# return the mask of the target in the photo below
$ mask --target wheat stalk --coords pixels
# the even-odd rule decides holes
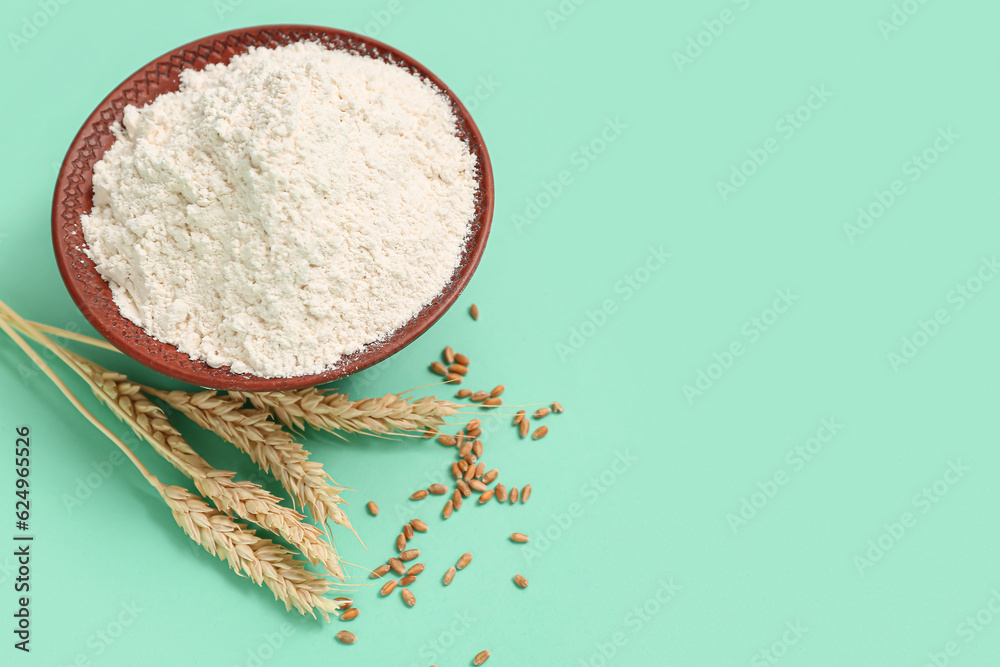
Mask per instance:
[[[251,530],[232,521],[230,517],[214,509],[183,488],[164,485],[147,469],[124,442],[113,433],[88,410],[82,404],[55,373],[8,323],[12,319],[0,312],[0,327],[29,357],[57,387],[77,410],[120,449],[149,483],[156,489],[172,511],[174,518],[189,536],[211,553],[228,561],[232,569],[238,573],[242,571],[258,584],[265,583],[280,600],[284,601],[287,609],[294,607],[303,614],[318,609],[328,621],[328,612],[338,613],[339,604],[321,596],[331,588],[326,580],[302,568],[301,564],[292,559],[290,552],[268,540],[257,538]],[[0,310],[12,311],[0,300]],[[35,338],[37,332],[29,329],[26,334]]]
[[[300,521],[305,517],[290,508],[280,505],[278,499],[257,484],[234,480],[235,472],[215,469],[191,448],[180,433],[167,420],[161,409],[150,401],[141,393],[140,386],[121,374],[110,371],[71,352],[66,352],[69,358],[91,381],[97,396],[104,402],[141,437],[151,444],[159,453],[193,481],[201,494],[211,499],[220,510],[228,513],[232,511],[245,519],[281,536],[297,547],[311,563],[322,566],[332,575],[342,580],[344,576],[334,547],[321,539],[322,532],[314,526]]]
[[[248,455],[265,472],[271,472],[300,505],[308,507],[314,519],[322,525],[329,518],[339,525],[351,528],[348,518],[339,505],[342,501],[339,494],[342,489],[329,484],[332,479],[325,473],[321,462],[308,460],[309,453],[278,424],[270,420],[268,411],[259,409],[243,409],[244,401],[217,395],[214,391],[191,393],[180,391],[162,391],[145,387],[144,392],[159,398],[184,414],[201,427],[212,431]]]
[[[229,392],[237,400],[248,401],[258,409],[267,410],[289,428],[301,429],[307,424],[312,428],[334,432],[370,432],[382,434],[398,431],[423,430],[445,424],[445,418],[455,413],[458,406],[447,401],[438,401],[431,396],[415,400],[406,399],[397,394],[387,394],[383,397],[352,401],[345,394],[329,393],[317,388],[309,388],[294,391],[274,392]]]

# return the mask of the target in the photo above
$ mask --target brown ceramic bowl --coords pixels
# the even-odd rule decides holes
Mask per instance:
[[[160,57],[138,70],[110,93],[85,122],[70,146],[58,176],[53,202],[52,229],[56,259],[69,293],[86,318],[106,339],[130,357],[160,373],[199,386],[224,390],[269,391],[306,387],[342,378],[378,363],[408,345],[432,325],[454,303],[471,278],[482,256],[490,229],[494,200],[494,185],[490,161],[482,136],[464,105],[442,81],[417,61],[392,47],[361,35],[331,28],[300,25],[270,25],[225,32],[194,41]],[[458,268],[440,295],[404,325],[382,341],[367,345],[322,374],[285,378],[264,378],[247,374],[232,374],[228,367],[214,368],[201,361],[193,360],[173,346],[157,340],[120,314],[109,287],[85,253],[80,216],[91,211],[93,166],[113,143],[112,124],[122,118],[125,105],[143,106],[162,93],[178,90],[180,72],[185,69],[201,69],[212,63],[226,62],[254,46],[274,47],[304,40],[317,41],[332,49],[344,50],[402,66],[413,74],[433,83],[449,98],[457,119],[456,134],[467,142],[477,158],[480,177],[474,218],[469,221],[470,231]]]

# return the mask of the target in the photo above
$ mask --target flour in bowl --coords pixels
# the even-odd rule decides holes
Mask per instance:
[[[153,336],[212,366],[265,377],[288,377],[321,372],[345,356],[399,328],[443,290],[457,267],[476,203],[476,157],[455,133],[456,120],[446,97],[430,84],[394,65],[304,42],[274,49],[256,48],[228,63],[182,73],[180,90],[160,96],[143,108],[127,107],[114,144],[94,167],[94,207],[81,221],[90,256],[109,285],[121,313]]]

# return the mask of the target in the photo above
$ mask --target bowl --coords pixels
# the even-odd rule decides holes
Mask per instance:
[[[482,137],[470,114],[455,94],[435,75],[411,57],[386,44],[352,32],[310,25],[268,25],[218,33],[186,44],[146,64],[113,90],[90,115],[72,142],[58,174],[53,201],[52,234],[56,259],[68,292],[85,317],[103,337],[128,356],[159,373],[205,388],[246,391],[274,391],[307,387],[343,378],[384,360],[416,339],[447,311],[468,284],[482,256],[490,230],[494,201],[494,186],[490,160]],[[175,346],[155,339],[120,313],[110,289],[86,253],[80,217],[92,210],[92,169],[114,142],[111,126],[122,119],[125,105],[143,106],[161,94],[179,89],[181,70],[200,69],[212,63],[224,63],[256,46],[273,48],[304,40],[316,41],[330,48],[378,59],[401,67],[435,85],[449,100],[457,120],[455,133],[467,143],[478,161],[479,182],[475,211],[457,269],[441,293],[404,325],[379,341],[368,344],[320,374],[282,378],[266,378],[248,374],[233,374],[228,367],[214,368],[179,351]]]

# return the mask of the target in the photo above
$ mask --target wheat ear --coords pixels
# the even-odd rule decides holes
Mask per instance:
[[[322,597],[331,587],[327,580],[304,569],[288,550],[270,540],[257,537],[252,530],[236,522],[228,515],[210,506],[201,499],[181,487],[169,486],[158,489],[169,506],[176,521],[192,539],[211,553],[227,561],[234,571],[246,573],[254,583],[267,585],[278,599],[284,602],[287,610],[294,608],[303,614],[308,613],[315,615],[314,610],[318,610],[329,621],[329,613],[337,614],[341,603]]]
[[[189,536],[211,553],[229,562],[231,568],[238,572],[243,571],[259,585],[264,582],[279,600],[285,601],[286,609],[294,607],[303,614],[318,609],[328,621],[328,612],[338,613],[339,604],[321,596],[330,589],[328,581],[302,568],[300,563],[294,561],[288,551],[270,541],[257,538],[252,531],[233,521],[181,487],[164,485],[144,466],[127,445],[86,409],[55,373],[8,323],[8,317],[0,312],[0,327],[32,360],[57,387],[78,411],[121,450],[150,484],[156,489],[172,511],[174,518]],[[0,301],[0,309],[8,310],[7,306]],[[24,331],[32,338],[36,332]]]
[[[322,463],[308,459],[310,453],[277,423],[271,421],[268,410],[244,409],[242,400],[219,396],[213,391],[190,393],[179,391],[166,391],[144,388],[145,392],[162,400],[181,412],[201,427],[212,431],[244,452],[265,472],[270,472],[296,500],[300,506],[308,507],[314,519],[322,525],[328,518],[340,525],[351,528],[348,518],[339,505],[342,501],[339,494],[342,489],[328,483],[333,480],[325,473]]]
[[[215,469],[191,448],[180,433],[167,420],[161,409],[143,395],[138,384],[131,382],[123,375],[107,370],[73,353],[66,353],[72,362],[82,370],[99,390],[96,394],[124,421],[130,425],[137,434],[151,444],[157,452],[193,481],[201,494],[214,502],[219,509],[227,513],[234,512],[245,519],[281,536],[297,547],[311,563],[324,566],[328,573],[342,580],[344,576],[336,552],[332,546],[322,539],[322,532],[313,525],[301,521],[305,517],[292,509],[280,505],[279,500],[257,484],[234,480],[235,472]]]
[[[307,424],[312,428],[334,432],[370,432],[381,434],[397,431],[423,430],[444,424],[445,418],[457,412],[457,406],[447,401],[436,401],[432,395],[414,401],[395,394],[387,394],[383,397],[352,401],[345,394],[329,393],[317,388],[308,388],[294,391],[276,392],[229,392],[235,399],[248,401],[259,409],[266,409],[287,427],[300,429]]]

